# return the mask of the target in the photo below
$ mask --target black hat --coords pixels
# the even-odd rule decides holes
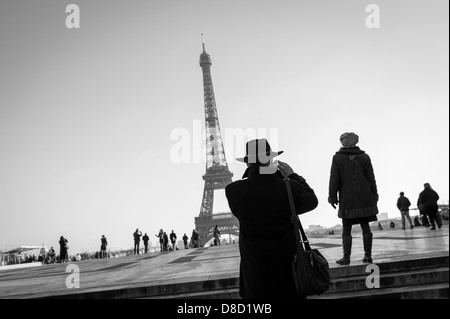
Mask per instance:
[[[271,149],[269,142],[265,139],[257,139],[246,142],[246,156],[242,158],[236,158],[237,161],[248,163],[267,163],[270,159],[275,157],[283,153],[283,151],[273,152]]]

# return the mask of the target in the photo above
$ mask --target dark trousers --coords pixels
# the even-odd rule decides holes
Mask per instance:
[[[60,261],[59,261],[60,263],[65,262],[65,261],[67,258],[67,249],[63,248],[64,249],[60,249]]]
[[[442,225],[440,218],[436,215],[439,213],[434,212],[432,213],[428,213],[429,219],[432,227],[435,228],[435,221],[438,226],[439,227],[443,226]]]
[[[369,223],[362,223],[360,224],[363,234],[370,234],[371,232],[370,228]],[[351,235],[352,225],[343,225],[343,235]]]
[[[425,206],[425,211],[429,217],[432,228],[435,228],[435,221],[440,229],[441,225],[442,227],[442,222],[440,218],[438,216],[439,212],[438,211],[438,205],[432,205],[428,206]]]
[[[144,244],[144,251],[146,255],[148,252],[148,244]]]
[[[139,250],[140,242],[135,242],[134,245],[134,254],[139,254]]]

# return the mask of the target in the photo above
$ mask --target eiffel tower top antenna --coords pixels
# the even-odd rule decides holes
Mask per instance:
[[[205,50],[205,40],[203,32],[201,35],[202,39],[202,42],[203,52],[207,52]]]

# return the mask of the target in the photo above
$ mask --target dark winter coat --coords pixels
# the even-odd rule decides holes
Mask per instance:
[[[107,239],[102,237],[101,240],[101,250],[106,250],[107,245],[108,243],[107,244]]]
[[[67,256],[68,250],[68,240],[66,238],[62,238],[59,240],[60,248],[60,258],[64,260]]]
[[[291,270],[291,262],[296,251],[294,230],[291,220],[291,215],[286,186],[280,173],[270,174],[259,174],[259,167],[250,167],[245,173],[242,180],[231,183],[226,188],[226,195],[231,211],[239,219],[239,246],[241,259],[240,266],[240,294],[242,298],[278,298],[282,299],[293,298],[296,292]],[[296,174],[291,174],[289,177],[297,213],[301,214],[315,209],[318,204],[317,197],[304,179]]]
[[[329,202],[339,204],[338,216],[343,219],[351,219],[360,220],[366,218],[367,222],[375,220],[378,213],[377,203],[378,199],[377,187],[373,169],[370,157],[358,147],[350,147],[348,148],[342,148],[333,156],[329,184]]]
[[[139,243],[141,239],[142,233],[143,232],[136,232],[134,233],[133,234],[134,238],[134,242],[137,243]]]
[[[433,214],[437,213],[438,209],[438,205],[439,195],[431,188],[425,188],[419,195],[417,206],[424,205],[424,212],[427,214]]]
[[[408,198],[404,196],[400,196],[398,199],[397,204],[398,209],[402,212],[409,211],[409,206],[410,208],[411,204]]]

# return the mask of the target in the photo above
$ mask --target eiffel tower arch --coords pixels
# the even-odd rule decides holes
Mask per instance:
[[[226,212],[213,215],[214,195],[215,191],[223,189],[232,182],[232,174],[229,170],[225,155],[215,99],[211,74],[211,60],[210,55],[206,53],[204,40],[202,41],[203,51],[200,56],[200,67],[202,68],[203,78],[205,118],[206,138],[206,173],[202,176],[205,182],[202,201],[199,216],[195,218],[195,222],[196,228],[200,236],[199,242],[201,246],[209,241],[212,237],[214,227],[217,225],[222,234],[230,234],[239,236],[239,222],[235,216],[230,212]]]

